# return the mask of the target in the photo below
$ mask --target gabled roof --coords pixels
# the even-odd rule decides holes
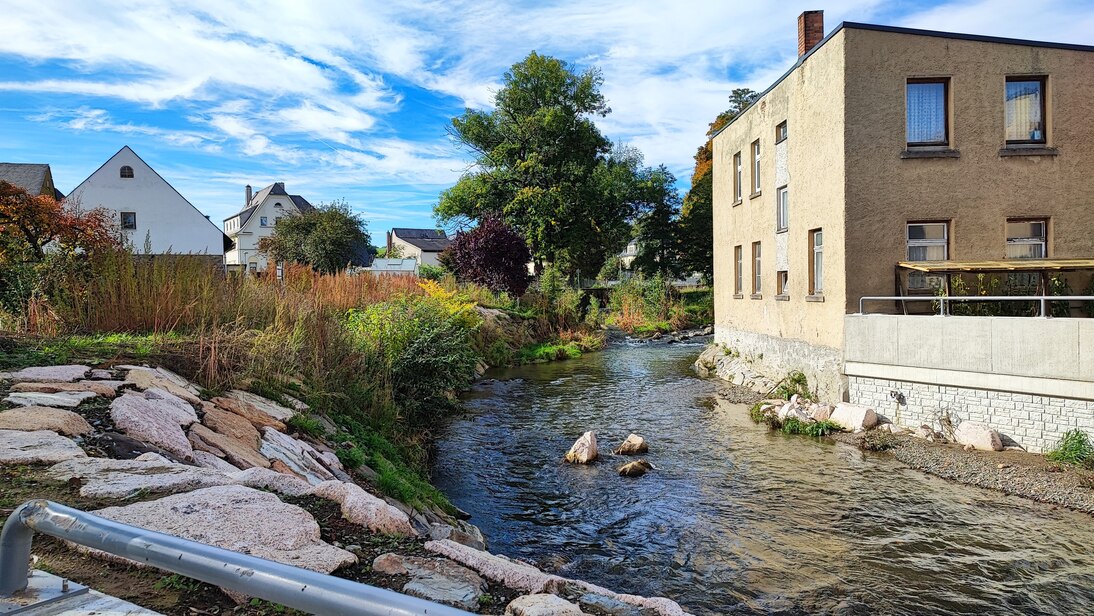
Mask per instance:
[[[433,229],[424,229],[394,228],[392,232],[394,236],[401,240],[426,252],[440,252],[451,246],[451,241],[443,230]]]
[[[300,195],[290,195],[285,191],[284,182],[275,182],[254,194],[248,206],[236,214],[225,219],[225,221],[240,217],[240,230],[244,226],[257,208],[270,196],[284,196],[288,198],[301,213],[314,209],[313,205]]]
[[[32,195],[37,195],[41,194],[48,178],[52,181],[49,164],[23,163],[0,163],[0,181],[5,181],[25,190]],[[57,191],[49,195],[57,198]],[[62,193],[59,198],[64,198]]]

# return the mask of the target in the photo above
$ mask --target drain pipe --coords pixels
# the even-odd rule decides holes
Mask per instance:
[[[27,588],[33,533],[38,532],[241,593],[314,614],[356,616],[468,616],[468,612],[387,590],[239,553],[120,523],[46,500],[26,502],[11,514],[0,532],[0,597],[12,597]]]

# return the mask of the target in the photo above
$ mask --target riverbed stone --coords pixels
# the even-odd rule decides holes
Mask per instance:
[[[250,403],[235,398],[225,397],[215,397],[210,401],[217,407],[248,420],[257,430],[268,426],[280,431],[286,430],[286,424]]]
[[[148,400],[136,393],[128,393],[115,399],[111,404],[111,417],[117,427],[131,437],[159,447],[188,462],[193,461],[193,449],[182,428],[179,420],[183,418],[179,410],[172,406],[155,400]]]
[[[826,421],[830,419],[833,411],[832,407],[827,404],[814,404],[809,407],[809,415],[812,420],[818,422]]]
[[[456,522],[456,526],[445,523],[433,523],[429,525],[429,537],[433,540],[450,540],[478,550],[486,550],[486,541],[480,529],[472,524],[461,520]]]
[[[505,616],[584,616],[584,612],[576,605],[555,595],[541,593],[537,594],[525,595],[516,598],[507,605],[505,612]]]
[[[985,423],[970,421],[962,421],[954,432],[955,441],[962,445],[976,449],[990,451],[1001,451],[1003,448],[1001,435]]]
[[[615,453],[621,455],[638,455],[648,452],[648,445],[645,439],[638,434],[630,433]]]
[[[383,500],[369,493],[356,484],[334,480],[321,483],[313,488],[314,495],[339,503],[344,518],[351,522],[380,533],[410,536],[417,535],[407,515]]]
[[[82,416],[70,411],[55,408],[39,406],[27,406],[0,412],[0,429],[28,431],[49,430],[68,436],[82,435],[91,432],[92,428]]]
[[[376,558],[371,565],[374,571],[389,575],[405,575],[411,578],[402,588],[402,592],[438,603],[455,606],[465,610],[475,610],[486,586],[485,581],[472,570],[442,558],[425,558],[386,553]]]
[[[2,401],[17,406],[43,406],[63,408],[74,408],[86,400],[97,397],[96,393],[88,391],[64,391],[55,393],[33,392],[12,392]]]
[[[188,442],[194,443],[196,447],[214,455],[220,454],[233,465],[243,469],[254,467],[269,468],[271,462],[247,444],[216,432],[199,423],[195,423],[190,428]]]
[[[649,608],[644,608],[629,604],[609,596],[592,593],[586,593],[576,600],[578,604],[585,612],[607,616],[657,616],[657,612]]]
[[[84,365],[59,365],[55,366],[31,367],[8,373],[0,373],[3,377],[16,382],[73,382],[85,378],[90,368]]]
[[[873,428],[878,422],[878,418],[874,410],[866,406],[843,402],[839,402],[835,407],[831,415],[830,420],[838,424],[846,430],[856,432]]]
[[[192,404],[201,404],[197,388],[174,373],[161,368],[131,367],[124,380],[142,390],[162,389]]]
[[[161,408],[170,415],[174,417],[179,424],[184,427],[198,421],[198,418],[194,408],[190,403],[178,396],[168,391],[161,388],[152,388],[144,391],[143,395],[145,399],[151,401]]]
[[[587,431],[572,446],[565,456],[567,462],[579,464],[589,464],[596,460],[598,456],[596,433],[593,431]]]
[[[262,428],[262,436],[259,451],[262,455],[271,460],[276,459],[280,460],[294,472],[304,478],[314,486],[326,481],[337,479],[335,475],[320,461],[321,453],[309,444],[270,427]]]
[[[279,421],[284,422],[291,418],[297,412],[292,409],[281,405],[268,399],[246,391],[240,390],[231,390],[226,397],[248,403],[269,416]]]
[[[23,382],[13,384],[10,391],[15,392],[57,393],[62,392],[92,392],[102,397],[113,398],[117,395],[117,390],[124,382],[111,380],[93,381],[84,380],[73,383],[67,382]]]
[[[82,497],[124,498],[143,491],[154,493],[189,491],[206,487],[233,484],[234,480],[222,473],[203,468],[175,463],[153,453],[146,453],[134,459],[120,460],[105,458],[92,458],[68,460],[52,466],[46,473],[50,478],[64,482],[77,479],[81,482],[79,491]]]
[[[26,431],[0,429],[0,464],[50,464],[77,458],[87,458],[86,453],[73,441],[50,430]]]
[[[249,487],[269,490],[290,496],[303,496],[312,493],[313,486],[299,478],[274,471],[270,469],[258,467],[254,467],[243,470],[236,470],[227,474],[235,482]]]
[[[654,468],[652,464],[645,460],[637,460],[624,465],[618,469],[618,475],[626,477],[639,477],[645,474],[650,470]]]
[[[321,540],[319,526],[311,515],[302,508],[282,502],[275,494],[237,485],[226,485],[200,489],[190,492],[120,507],[111,507],[95,511],[96,515],[119,522],[326,574],[344,566],[356,563],[356,556]]]
[[[194,461],[196,465],[203,468],[215,470],[227,473],[239,471],[239,469],[222,458],[208,452],[199,450],[195,448],[194,453]]]
[[[222,410],[211,405],[206,408],[202,423],[211,429],[219,433],[242,443],[257,451],[260,446],[261,436],[257,429],[246,419],[234,413]]]

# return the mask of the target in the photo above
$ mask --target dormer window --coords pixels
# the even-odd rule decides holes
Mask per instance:
[[[132,166],[125,165],[120,168],[120,178],[125,179],[132,179],[134,176],[134,172]]]

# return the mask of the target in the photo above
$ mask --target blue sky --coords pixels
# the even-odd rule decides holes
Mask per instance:
[[[488,108],[505,70],[533,50],[604,72],[603,90],[614,112],[598,123],[609,139],[639,147],[649,165],[666,164],[686,188],[695,149],[701,144],[708,122],[727,106],[727,95],[735,86],[763,90],[795,61],[797,14],[806,9],[824,9],[827,32],[844,20],[1094,45],[1094,0],[982,0],[925,2],[865,0],[791,1],[675,0],[505,2],[500,0],[465,0],[363,2],[211,0],[180,2],[0,0],[0,162],[49,162],[59,189],[69,191],[124,145],[130,146],[212,220],[221,221],[242,207],[245,183],[259,188],[277,180],[314,203],[345,199],[366,217],[375,239],[391,226],[433,226],[431,211],[439,192],[455,182],[471,161],[445,134],[451,118],[467,107]]]

